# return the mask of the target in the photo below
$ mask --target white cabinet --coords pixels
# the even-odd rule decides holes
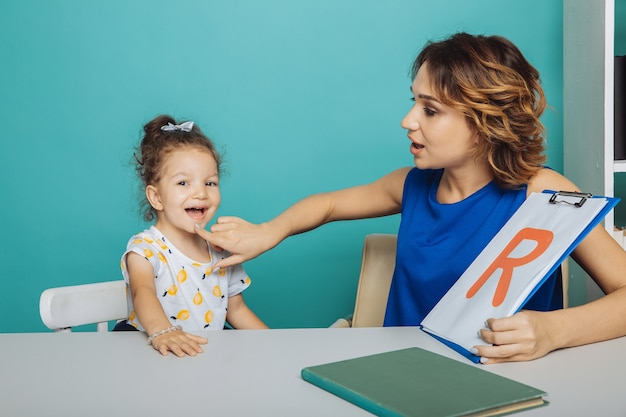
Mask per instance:
[[[564,174],[586,193],[614,196],[614,172],[626,172],[626,161],[615,162],[613,157],[614,117],[613,101],[614,93],[614,0],[563,0],[563,18],[564,34],[563,38],[564,94],[564,139],[563,143],[564,167]],[[570,269],[570,288],[578,282],[586,293],[587,300],[596,299],[601,293],[597,287],[577,266]],[[609,232],[613,233],[614,216],[612,211],[605,219],[605,226]]]

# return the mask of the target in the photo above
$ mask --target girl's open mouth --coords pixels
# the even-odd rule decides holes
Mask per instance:
[[[186,208],[185,210],[188,214],[190,216],[193,218],[199,218],[203,216],[206,210],[206,208],[198,207],[200,208],[193,207],[191,208]]]

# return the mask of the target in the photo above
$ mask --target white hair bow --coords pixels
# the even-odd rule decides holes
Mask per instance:
[[[163,131],[179,131],[190,132],[194,126],[194,122],[193,121],[189,121],[181,124],[173,124],[169,121],[167,125],[162,126],[161,129]]]

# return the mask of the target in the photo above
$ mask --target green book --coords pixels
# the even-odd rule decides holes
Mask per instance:
[[[482,369],[478,366],[457,361],[429,351],[415,347],[303,368],[301,374],[303,379],[364,409],[379,416],[424,416],[433,417],[466,416],[497,416],[548,404],[543,398],[546,393],[540,390]]]

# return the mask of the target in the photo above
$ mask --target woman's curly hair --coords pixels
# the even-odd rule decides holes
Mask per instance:
[[[469,125],[477,131],[480,138],[474,157],[487,159],[499,186],[506,188],[517,188],[528,182],[544,164],[546,159],[544,152],[545,130],[539,119],[546,107],[545,95],[540,84],[539,72],[526,60],[520,51],[511,41],[499,36],[487,36],[458,33],[442,41],[429,42],[419,54],[412,66],[411,79],[415,79],[420,66],[427,64],[432,90],[443,104],[460,111],[465,115]]]

